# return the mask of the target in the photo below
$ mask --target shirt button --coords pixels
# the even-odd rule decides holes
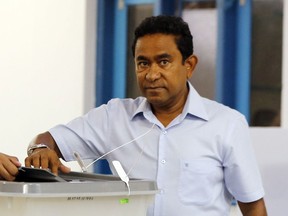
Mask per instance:
[[[165,131],[164,129],[163,134],[166,135],[167,133],[166,129]]]
[[[162,158],[161,163],[165,164],[167,162],[165,161],[167,160],[163,159]]]

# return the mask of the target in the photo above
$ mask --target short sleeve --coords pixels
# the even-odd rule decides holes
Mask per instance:
[[[106,151],[104,143],[108,143],[107,140],[109,137],[107,131],[107,121],[106,106],[102,105],[101,107],[93,109],[83,116],[76,118],[65,125],[58,125],[54,127],[49,130],[50,134],[52,135],[60,150],[64,158],[64,160],[69,161],[76,160],[73,158],[73,154],[76,150],[80,154],[83,159],[94,159],[102,154]]]
[[[223,164],[224,168],[224,173],[225,183],[228,190],[236,199],[242,202],[250,202],[258,200],[264,196],[264,191],[261,178],[253,148],[252,146],[250,134],[248,125],[246,121],[243,116],[243,118],[239,118],[231,129],[230,134],[227,138],[226,142],[228,147]]]

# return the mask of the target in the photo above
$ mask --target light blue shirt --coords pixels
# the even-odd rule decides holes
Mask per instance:
[[[58,125],[50,130],[66,161],[74,160],[72,152],[77,151],[83,158],[94,159],[138,137],[138,139],[107,155],[108,161],[119,160],[124,168],[131,178],[147,179],[156,181],[161,192],[156,195],[154,206],[149,209],[148,216],[189,216],[193,215],[202,216],[228,216],[231,200],[233,196],[238,200],[244,202],[256,201],[264,196],[264,191],[252,147],[247,123],[244,117],[236,111],[216,102],[200,97],[189,82],[189,94],[183,112],[166,127],[161,124],[152,112],[149,104],[145,98],[141,97],[135,99],[112,99],[106,104],[92,110],[85,115],[73,120],[66,125]]]

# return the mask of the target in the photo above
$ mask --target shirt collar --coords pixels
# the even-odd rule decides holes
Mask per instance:
[[[209,118],[207,112],[203,103],[203,99],[202,98],[194,88],[189,81],[188,83],[187,81],[189,89],[189,93],[182,113],[183,116],[187,116],[187,114],[189,114],[207,121]],[[132,119],[137,115],[141,113],[147,113],[152,114],[151,106],[150,105],[146,98],[144,98],[135,111],[131,119]]]
[[[146,98],[142,97],[141,97],[142,99],[138,107],[133,114],[131,118],[131,120],[136,116],[141,113],[152,113],[151,107],[149,103]]]
[[[189,114],[207,121],[209,120],[209,117],[202,98],[195,89],[190,82],[188,82],[189,92],[186,103],[183,110],[182,114],[186,115]]]

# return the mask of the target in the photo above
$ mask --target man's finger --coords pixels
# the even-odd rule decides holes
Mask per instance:
[[[61,172],[66,173],[68,173],[72,170],[70,168],[62,164],[61,164],[59,168]]]

